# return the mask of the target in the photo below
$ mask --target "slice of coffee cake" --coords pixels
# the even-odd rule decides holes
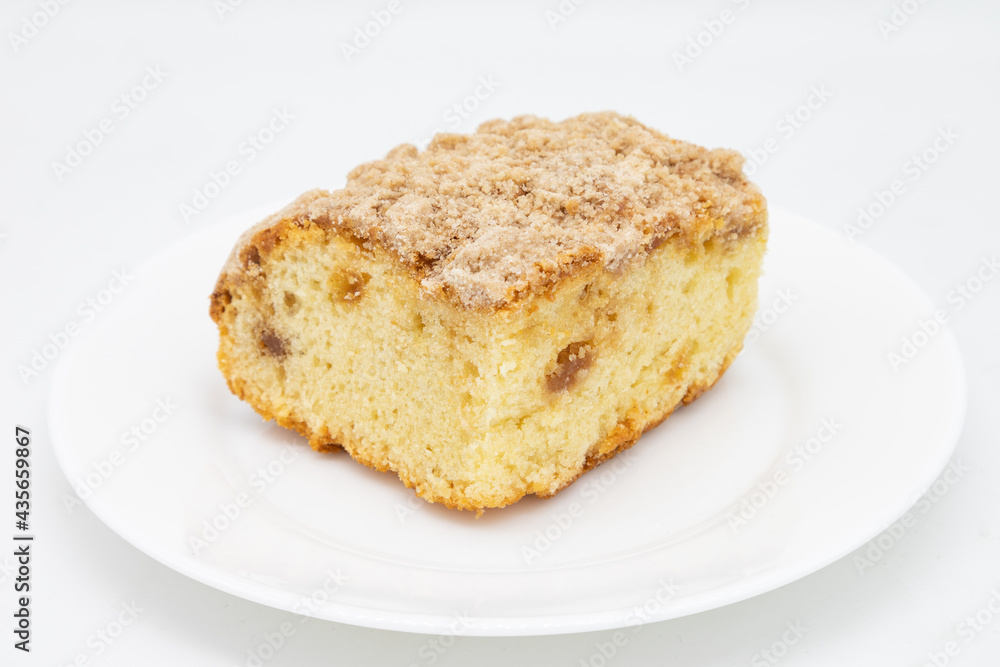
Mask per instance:
[[[557,123],[530,116],[485,123],[472,135],[439,134],[423,152],[407,144],[353,170],[341,191],[311,191],[245,233],[235,247],[211,297],[211,314],[220,330],[219,365],[232,391],[265,417],[303,434],[318,451],[341,447],[366,466],[395,473],[422,498],[451,507],[476,510],[507,505],[530,493],[550,497],[590,468],[631,445],[644,432],[713,385],[738,353],[756,307],[757,282],[767,237],[765,200],[742,173],[742,157],[729,150],[709,150],[670,138],[628,117],[596,112]]]

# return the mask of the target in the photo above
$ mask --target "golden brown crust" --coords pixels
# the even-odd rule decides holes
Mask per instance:
[[[711,381],[689,387],[681,402],[667,407],[658,415],[650,419],[641,425],[637,425],[631,415],[627,416],[606,436],[592,448],[578,474],[553,491],[544,495],[539,494],[540,499],[551,497],[573,483],[585,473],[633,446],[644,433],[660,425],[680,406],[689,404],[715,385],[728,368],[738,351],[726,358],[721,366],[717,375]]]
[[[617,273],[668,239],[693,245],[714,237],[727,241],[753,233],[763,218],[764,201],[758,189],[742,175],[742,157],[733,151],[708,149],[672,139],[628,117],[608,112],[582,115],[557,123],[531,116],[486,122],[472,135],[438,134],[423,153],[404,143],[383,158],[360,166],[350,173],[345,188],[336,192],[310,191],[242,236],[223,273],[244,273],[286,237],[288,227],[318,225],[354,237],[360,246],[380,245],[413,273],[427,298],[437,295],[465,308],[496,310],[514,306],[531,294],[545,291],[589,264],[598,263]]]

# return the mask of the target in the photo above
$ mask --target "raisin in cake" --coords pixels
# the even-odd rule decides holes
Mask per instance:
[[[713,386],[738,353],[755,311],[758,279],[768,231],[765,198],[743,175],[741,155],[674,140],[630,118],[607,112],[581,115],[558,123],[531,116],[484,123],[472,135],[438,134],[424,152],[406,144],[352,171],[343,190],[312,190],[245,233],[234,248],[211,297],[211,315],[220,329],[219,365],[232,391],[265,417],[302,434],[317,451],[341,448],[366,466],[395,473],[422,498],[454,508],[478,510],[507,505],[528,494],[551,496],[594,466],[635,443],[642,433]]]

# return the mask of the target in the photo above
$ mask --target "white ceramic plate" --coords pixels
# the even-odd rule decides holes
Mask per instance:
[[[52,388],[50,418],[56,453],[69,480],[93,511],[122,537],[163,564],[211,586],[260,603],[345,623],[411,632],[522,635],[597,630],[677,617],[745,599],[805,576],[843,556],[878,534],[918,499],[947,462],[960,433],[965,402],[963,370],[956,343],[948,330],[916,339],[924,344],[913,358],[894,370],[888,358],[934,309],[924,296],[889,263],[813,223],[774,210],[757,323],[742,354],[714,389],[643,437],[635,448],[587,474],[551,500],[529,498],[480,518],[421,502],[392,475],[373,472],[342,454],[314,454],[299,437],[266,423],[230,393],[215,365],[216,330],[208,315],[208,295],[237,234],[275,208],[252,212],[197,234],[140,268],[132,285],[65,352]]]

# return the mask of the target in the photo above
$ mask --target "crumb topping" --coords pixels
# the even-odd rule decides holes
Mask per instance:
[[[759,191],[742,173],[743,159],[736,151],[712,150],[670,138],[628,117],[607,112],[584,114],[558,123],[532,116],[486,122],[472,135],[438,134],[423,152],[408,144],[400,145],[383,158],[352,169],[345,187],[337,192],[312,191],[272,219],[304,216],[352,234],[365,243],[379,243],[417,271],[425,292],[447,292],[468,308],[499,308],[584,263],[599,262],[612,271],[621,270],[670,238],[699,243],[716,236],[736,237],[763,224],[764,201]]]

